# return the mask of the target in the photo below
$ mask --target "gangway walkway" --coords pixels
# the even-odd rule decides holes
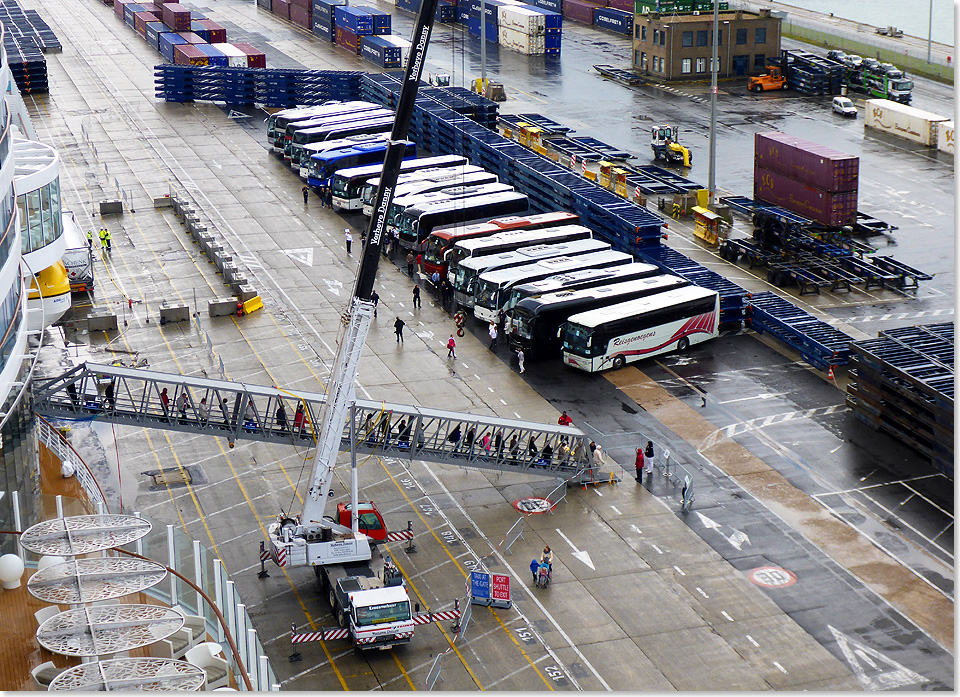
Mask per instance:
[[[59,377],[34,381],[34,409],[49,418],[98,419],[118,424],[225,437],[232,445],[239,439],[283,444],[313,445],[325,394],[297,393],[278,388],[85,362]],[[357,453],[503,471],[509,471],[590,481],[601,476],[594,468],[588,437],[575,428],[358,399],[353,412]],[[341,437],[340,451],[350,451],[350,418]]]

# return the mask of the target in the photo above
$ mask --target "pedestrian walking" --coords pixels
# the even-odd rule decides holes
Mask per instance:
[[[536,584],[537,579],[537,575],[539,568],[540,564],[535,557],[531,562],[529,567],[532,573],[533,579],[533,583]]]
[[[561,436],[560,442],[558,446],[557,451],[558,461],[562,463],[566,463],[569,457],[570,453],[570,447],[567,442],[566,437]]]
[[[498,337],[497,328],[495,323],[491,322],[489,328],[488,333],[490,337],[490,341],[489,350],[496,352],[497,348],[497,341]]]
[[[390,253],[390,258],[392,259],[395,257],[397,249],[399,246],[399,232],[396,228],[392,233],[392,241]]]
[[[564,410],[561,415],[558,419],[558,424],[564,426],[570,426],[573,422],[572,418],[568,415],[566,411]]]
[[[594,468],[600,469],[603,465],[603,459],[602,448],[598,443],[593,453]]]
[[[423,268],[422,265],[422,259],[423,261],[422,253],[418,253],[415,258],[416,268],[418,272],[422,273]]]
[[[460,424],[457,424],[454,429],[454,430],[449,433],[447,437],[448,442],[452,443],[453,448],[453,452],[455,452],[459,449],[459,445],[461,437],[461,433]]]
[[[333,199],[332,188],[328,186],[325,189],[325,194],[326,204],[328,208],[332,209],[332,203]]]
[[[646,466],[652,475],[655,464],[654,466],[654,449],[652,441],[648,440],[646,446],[644,450]]]
[[[71,401],[74,406],[79,406],[79,400],[77,390],[75,383],[71,382],[66,385],[66,390]],[[452,340],[452,334],[451,337]]]
[[[404,321],[397,316],[394,325],[395,334],[396,334],[397,343],[403,343],[403,329],[405,325]]]
[[[115,407],[114,381],[111,379],[107,384],[105,390],[105,399],[108,406],[112,411]]]
[[[304,205],[307,206],[309,201],[309,187],[305,185],[301,188]]]
[[[206,398],[207,397],[203,397],[200,402],[198,409],[201,422],[202,425],[206,425],[209,420],[211,410]]]
[[[350,255],[352,246],[353,238],[351,233],[349,229],[345,229],[345,235],[346,251],[348,255]]]
[[[500,309],[498,312],[497,323],[497,327],[499,335],[502,336],[504,335],[504,331],[506,318],[504,310]]]
[[[163,410],[165,417],[168,417],[169,407],[169,398],[166,386],[161,391],[160,396],[160,400]]]
[[[434,271],[431,275],[431,283],[433,284],[435,291],[439,292],[440,288],[440,275],[438,271]]]
[[[456,346],[456,342],[453,334],[451,334],[448,340],[447,344],[448,352],[447,357],[455,360],[456,358],[455,350]]]
[[[190,405],[186,389],[177,397],[177,404],[181,417],[181,423],[186,423],[187,411]]]
[[[305,420],[305,414],[303,402],[299,402],[295,412],[294,423],[294,427],[296,435],[300,436],[302,432]]]
[[[489,455],[490,449],[491,438],[489,433],[484,433],[484,434],[481,440],[481,445],[486,455]]]
[[[407,275],[413,277],[414,264],[416,257],[411,250],[406,257],[406,261]]]
[[[377,290],[373,290],[371,294],[371,300],[374,306],[374,311],[373,315],[375,319],[377,316],[377,309],[380,297],[376,291]]]
[[[502,457],[503,453],[503,436],[502,429],[499,429],[496,433],[494,441],[494,446],[496,453],[498,457]]]
[[[105,251],[107,246],[106,237],[106,228],[101,228],[99,232],[99,237],[101,244],[101,249]]]
[[[525,373],[525,368],[524,364],[525,356],[524,351],[520,347],[517,351],[517,355],[519,367],[519,373]]]
[[[109,229],[105,229],[106,248],[109,253],[112,249],[112,236]]]
[[[275,413],[276,422],[281,434],[285,434],[287,430],[287,417],[285,408],[282,400],[279,404]]]
[[[519,448],[520,448],[518,436],[516,434],[512,434],[509,446],[510,457],[516,462],[519,458]]]
[[[88,247],[92,248],[93,240],[93,231],[88,229],[87,234]]]
[[[418,310],[421,306],[421,295],[419,283],[418,285],[414,285],[412,292],[413,298],[413,307]]]
[[[638,447],[636,451],[635,465],[636,473],[636,482],[642,482],[643,473],[644,467],[644,452],[642,448]]]

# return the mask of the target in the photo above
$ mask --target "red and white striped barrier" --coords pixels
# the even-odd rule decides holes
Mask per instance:
[[[283,567],[286,565],[287,555],[286,549],[281,547],[279,549],[271,547],[270,556],[278,567]]]
[[[574,153],[574,155],[571,155],[570,162],[570,167],[571,169],[575,169],[577,161],[577,157]]]
[[[430,624],[428,623],[447,621],[459,619],[460,615],[459,609],[452,610],[436,612],[417,615],[413,616],[413,620],[416,625]]]
[[[413,539],[413,533],[411,529],[407,529],[407,530],[391,532],[387,533],[386,540],[388,542],[396,542]]]
[[[586,161],[582,161],[581,168],[583,176],[586,176],[587,172],[587,165]]]
[[[642,196],[642,192],[639,186],[635,188],[634,193],[635,198],[641,198]]]
[[[346,639],[349,634],[349,628],[343,628],[325,629],[320,631],[297,633],[294,624],[291,629],[291,643],[296,644],[320,641],[329,641],[333,640]]]

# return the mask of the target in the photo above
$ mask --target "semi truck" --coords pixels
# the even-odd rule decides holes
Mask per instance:
[[[95,285],[94,262],[93,248],[77,223],[73,212],[64,210],[62,214],[62,220],[65,244],[65,249],[62,260],[66,268],[71,292],[92,292]]]

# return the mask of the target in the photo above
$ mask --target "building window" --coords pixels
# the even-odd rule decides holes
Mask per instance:
[[[682,31],[682,47],[693,47],[693,31]]]
[[[755,28],[755,44],[766,44],[766,27]]]
[[[707,59],[702,57],[700,58],[696,58],[696,73],[703,73],[707,71]]]
[[[659,44],[659,39],[660,31],[656,29],[653,32],[653,44],[655,45]]]
[[[738,28],[736,31],[736,45],[744,45],[747,43],[748,29],[746,28]]]
[[[634,51],[634,56],[633,63],[635,67],[639,67],[640,63],[640,60],[641,52],[637,50]]]
[[[754,59],[754,70],[763,70],[766,66],[766,61],[765,54],[755,54]]]
[[[697,46],[699,47],[708,46],[708,30],[698,30],[697,33]]]
[[[647,70],[647,54],[644,52],[640,52],[640,66],[643,71]]]
[[[659,45],[663,46],[665,45],[666,35],[666,28],[662,28],[660,32],[660,38]]]
[[[648,26],[644,25],[641,28],[641,40],[646,42],[647,38],[647,27]]]
[[[718,29],[717,44],[718,46],[722,46],[723,42],[723,31],[721,28],[719,31]]]
[[[683,74],[687,74],[691,73],[691,68],[692,60],[689,58],[683,58],[681,64],[681,71]]]

